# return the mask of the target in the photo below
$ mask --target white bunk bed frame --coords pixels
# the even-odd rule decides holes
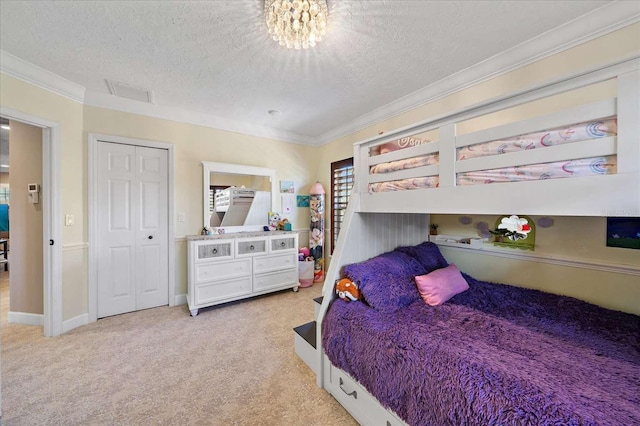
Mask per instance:
[[[428,239],[429,213],[456,214],[502,214],[511,213],[537,215],[594,216],[640,216],[640,55],[636,54],[618,62],[555,80],[430,119],[354,145],[355,182],[342,227],[330,264],[323,289],[323,300],[318,314],[316,331],[317,359],[317,384],[330,392],[361,424],[403,424],[362,388],[356,390],[378,406],[365,408],[343,384],[344,372],[331,365],[322,348],[322,321],[332,300],[336,297],[333,288],[343,266],[368,259],[401,245],[416,245]],[[546,148],[460,161],[456,160],[456,149],[460,147],[551,128],[617,115],[618,135],[597,141],[586,141]],[[461,172],[574,159],[579,144],[578,154],[582,157],[617,155],[617,173],[562,179],[456,186],[456,173]],[[612,79],[617,80],[617,97],[581,106],[456,137],[456,123]],[[439,174],[439,187],[390,192],[368,193],[369,183],[381,181],[380,175],[369,175],[371,165],[427,154],[439,151],[439,164],[386,173],[384,181]],[[374,156],[369,155],[370,147],[429,131],[439,128],[439,141]],[[340,382],[336,383],[336,372],[340,373]]]

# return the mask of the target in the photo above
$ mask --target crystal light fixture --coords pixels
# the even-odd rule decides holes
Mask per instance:
[[[265,0],[265,8],[266,22],[269,29],[269,33],[275,41],[279,41],[279,45],[297,49],[313,47],[325,34],[328,11],[326,0]]]

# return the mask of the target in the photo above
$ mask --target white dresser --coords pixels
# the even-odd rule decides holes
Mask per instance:
[[[196,316],[201,308],[289,288],[298,291],[298,236],[297,232],[274,231],[205,236],[188,236],[188,288],[187,301],[192,316]]]

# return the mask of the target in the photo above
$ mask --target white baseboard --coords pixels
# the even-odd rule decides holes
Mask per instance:
[[[176,295],[174,299],[174,306],[177,306],[187,304],[187,295],[185,294],[179,294],[181,295]]]
[[[62,333],[65,333],[80,326],[85,325],[89,323],[89,317],[88,313],[85,313],[64,321],[63,322],[63,326]]]
[[[44,314],[37,314],[20,312],[16,312],[8,311],[8,322],[14,324],[42,326],[44,325]]]

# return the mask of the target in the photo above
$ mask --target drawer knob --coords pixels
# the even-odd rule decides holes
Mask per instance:
[[[218,253],[218,249],[216,248],[215,247],[212,251],[213,254],[217,254]]]
[[[343,388],[344,383],[342,378],[339,378],[339,386],[342,391],[348,396],[353,396],[355,400],[356,398],[357,400],[357,391],[355,390],[351,391],[353,392],[348,392]]]
[[[286,245],[286,244],[283,240],[280,244],[281,247],[285,247]]]
[[[255,249],[254,245],[252,245],[248,248],[253,251]]]

